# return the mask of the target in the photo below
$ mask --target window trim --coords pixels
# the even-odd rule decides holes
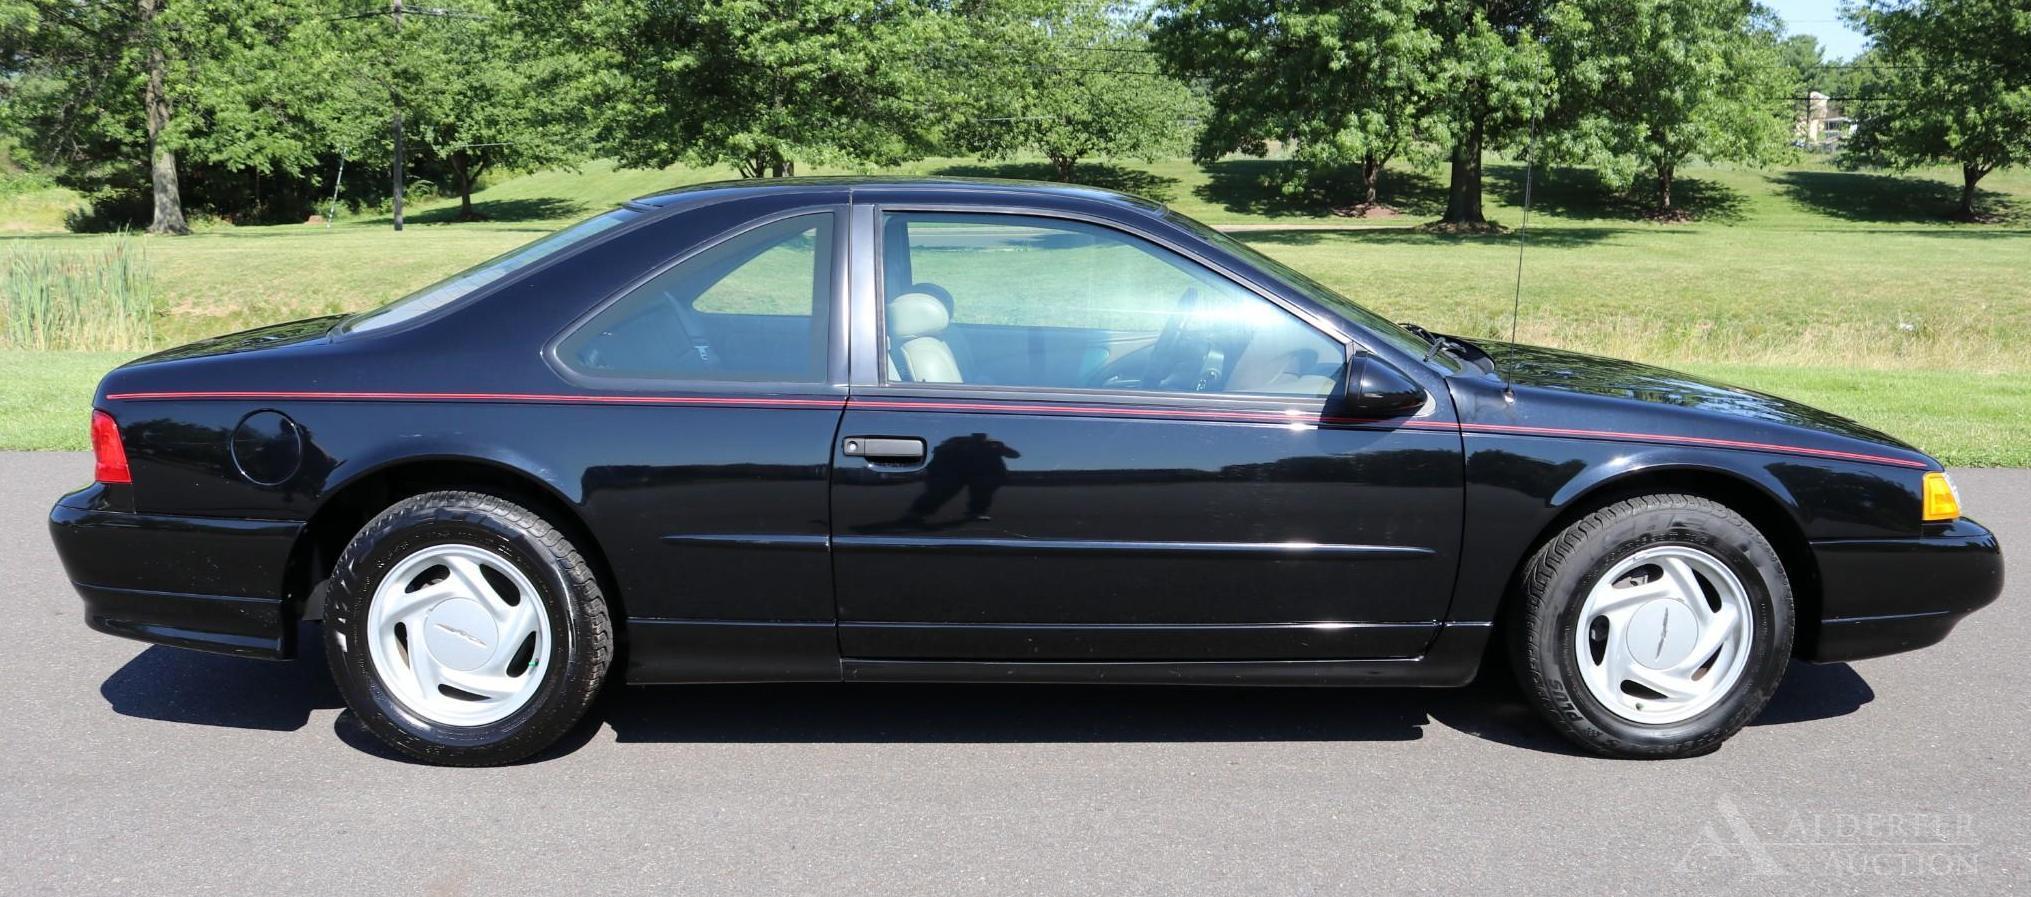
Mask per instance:
[[[744,221],[704,239],[687,250],[629,280],[570,321],[544,344],[540,354],[547,366],[564,381],[583,387],[616,390],[669,392],[674,389],[707,393],[841,393],[845,392],[847,356],[847,314],[848,268],[851,263],[850,204],[825,203],[784,210]],[[653,280],[703,254],[750,233],[797,217],[830,215],[832,232],[827,308],[826,361],[819,379],[783,381],[742,381],[688,378],[657,378],[602,376],[581,371],[566,363],[559,351],[563,343],[607,310]]]
[[[921,203],[908,201],[861,204],[857,208],[869,210],[868,219],[856,223],[864,233],[864,246],[856,247],[856,256],[870,266],[870,289],[866,296],[873,348],[866,371],[854,370],[853,388],[879,390],[883,395],[935,397],[969,393],[984,397],[998,393],[1011,400],[1033,400],[1040,396],[1057,396],[1084,403],[1137,405],[1174,405],[1181,401],[1260,406],[1267,404],[1287,408],[1293,405],[1331,400],[1329,396],[1282,396],[1265,393],[1221,393],[1110,389],[1034,385],[903,383],[888,383],[883,359],[889,354],[886,312],[885,216],[892,213],[997,215],[1071,221],[1112,231],[1168,251],[1214,276],[1273,304],[1341,348],[1344,355],[1371,349],[1357,336],[1309,309],[1303,308],[1235,271],[1178,242],[1108,218],[1069,210],[998,204]]]

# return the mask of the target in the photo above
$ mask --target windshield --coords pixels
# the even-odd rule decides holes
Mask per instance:
[[[1224,249],[1271,273],[1315,302],[1347,320],[1365,328],[1403,351],[1423,355],[1429,345],[1427,341],[1393,322],[1361,306],[1285,264],[1225,234],[1185,216],[1171,213],[1168,219],[1188,228]]]
[[[445,307],[483,287],[568,248],[639,217],[644,213],[628,208],[621,208],[597,216],[524,245],[380,307],[351,318],[344,326],[345,332],[363,332],[394,326]]]

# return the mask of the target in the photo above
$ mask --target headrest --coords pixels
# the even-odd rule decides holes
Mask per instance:
[[[930,294],[919,292],[909,292],[898,296],[888,304],[887,323],[890,339],[898,342],[921,337],[934,336],[944,331],[950,323],[950,314],[944,303]]]
[[[926,293],[938,299],[945,305],[949,312],[953,310],[954,306],[953,298],[949,290],[938,284],[931,282],[925,281],[912,284],[903,292],[913,292]]]

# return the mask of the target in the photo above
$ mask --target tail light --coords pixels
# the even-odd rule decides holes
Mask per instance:
[[[92,444],[95,457],[95,480],[103,484],[131,484],[132,477],[117,422],[106,411],[94,410],[91,425]]]

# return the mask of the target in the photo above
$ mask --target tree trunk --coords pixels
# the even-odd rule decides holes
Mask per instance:
[[[1672,164],[1660,161],[1656,169],[1658,179],[1657,206],[1659,211],[1668,212],[1672,209],[1672,188],[1675,168]]]
[[[1971,165],[1963,165],[1963,183],[1959,204],[1959,215],[1963,218],[1971,220],[1976,217],[1974,202],[1978,183],[1986,174],[1989,169]]]
[[[392,145],[391,186],[391,199],[392,227],[394,231],[402,231],[404,227],[404,204],[406,181],[405,137],[399,96],[391,96],[393,111],[391,115]],[[403,22],[404,0],[390,0],[390,12],[393,28],[399,33]]]
[[[391,114],[392,156],[390,173],[391,181],[391,213],[393,230],[400,231],[404,228],[404,215],[406,152],[402,115],[399,108]]]
[[[139,0],[139,16],[149,43],[144,101],[151,166],[151,189],[153,201],[153,217],[147,231],[152,233],[189,234],[189,228],[182,212],[175,154],[161,145],[161,139],[170,122],[171,110],[165,84],[167,62],[160,38],[151,27],[158,11],[158,0]]]
[[[1369,154],[1364,156],[1362,163],[1362,174],[1364,186],[1363,206],[1374,206],[1378,204],[1378,194],[1379,176],[1384,163],[1374,154]]]
[[[456,220],[465,221],[478,220],[480,216],[474,211],[471,199],[472,185],[473,178],[468,151],[462,148],[453,153],[451,159],[454,174],[460,193],[461,206]]]
[[[1079,157],[1055,153],[1047,154],[1054,167],[1056,174],[1056,180],[1060,182],[1071,182],[1074,169]]]
[[[1482,201],[1482,163],[1483,123],[1477,120],[1465,136],[1453,149],[1448,194],[1448,207],[1441,222],[1448,224],[1480,226],[1486,224]]]
[[[776,148],[763,148],[756,151],[747,159],[736,164],[742,177],[748,179],[757,179],[765,177],[783,177],[793,169],[792,163],[785,159]]]

